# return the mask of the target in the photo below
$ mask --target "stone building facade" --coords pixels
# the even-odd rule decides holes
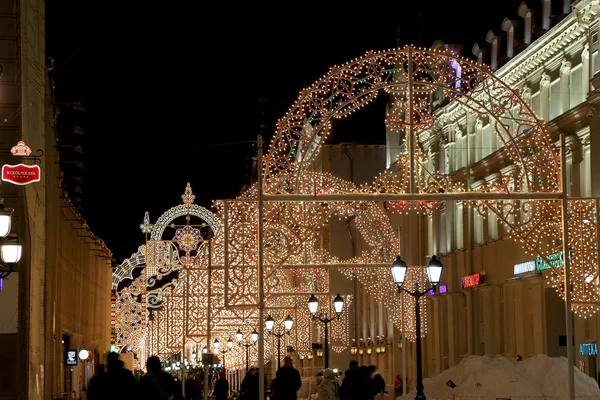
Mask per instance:
[[[8,0],[0,5],[0,23],[4,32],[0,40],[0,61],[3,73],[0,79],[0,150],[3,164],[18,164],[19,160],[8,151],[21,139],[37,154],[44,154],[37,160],[28,160],[23,163],[38,162],[41,168],[41,181],[20,187],[3,181],[0,187],[0,194],[7,207],[14,208],[12,229],[23,243],[23,255],[16,272],[2,280],[0,320],[0,376],[0,399],[47,399],[62,398],[62,393],[73,390],[77,396],[93,370],[92,364],[99,362],[110,346],[110,296],[111,254],[102,241],[94,236],[69,197],[63,190],[64,173],[58,151],[59,135],[56,129],[57,108],[53,98],[53,87],[49,79],[45,51],[44,1],[17,2]],[[87,361],[71,368],[65,366],[65,353],[68,348],[89,350],[93,356]]]

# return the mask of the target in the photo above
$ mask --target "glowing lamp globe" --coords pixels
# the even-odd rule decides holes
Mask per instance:
[[[399,254],[394,262],[391,266],[391,270],[392,276],[394,282],[399,288],[402,287],[406,277],[407,265],[401,258]]]
[[[4,237],[8,236],[11,230],[12,212],[13,211],[9,209],[5,209],[3,204],[0,204],[0,237]]]
[[[243,339],[243,335],[241,331],[241,330],[237,329],[239,330],[237,331],[235,337],[236,335],[236,339],[238,343],[241,343]]]
[[[218,339],[215,339],[213,346],[216,351],[218,351],[220,348],[220,341],[219,343]]]
[[[231,337],[227,340],[227,346],[230,350],[232,348],[234,343]]]
[[[335,311],[338,317],[341,315],[343,309],[344,303],[344,301],[340,294],[338,293],[333,302],[334,308]]]
[[[427,272],[429,280],[433,287],[435,287],[440,283],[443,267],[442,263],[437,259],[435,255],[433,255],[430,260],[426,267]]]
[[[208,353],[208,349],[207,346],[204,346],[202,350],[203,355],[204,354],[207,354]]]
[[[86,360],[87,360],[89,356],[89,352],[87,350],[83,349],[79,351],[79,355],[78,353],[80,359],[85,361]]]
[[[291,316],[289,314],[286,319],[284,321],[284,325],[285,331],[289,333],[292,330],[293,326],[293,320]]]
[[[308,305],[309,311],[313,316],[317,314],[319,304],[318,300],[314,294],[312,294],[308,301]]]
[[[274,326],[274,322],[275,322],[273,318],[269,315],[265,322],[266,326],[266,330],[270,333],[272,332]]]
[[[2,243],[0,249],[0,256],[3,262],[8,264],[12,263],[16,263],[20,261],[22,253],[22,243],[15,239],[16,240],[7,240]]]
[[[258,331],[257,333],[255,329],[251,334],[251,339],[252,343],[256,343],[258,340]]]

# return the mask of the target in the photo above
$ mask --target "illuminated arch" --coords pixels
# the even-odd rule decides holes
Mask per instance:
[[[376,52],[372,51],[343,65],[332,67],[327,74],[311,86],[301,92],[298,99],[278,123],[266,159],[265,176],[268,190],[272,193],[303,193],[304,185],[302,171],[307,170],[315,159],[332,128],[332,121],[346,117],[374,100],[380,92],[384,91],[399,98],[399,113],[391,113],[386,120],[388,127],[411,130],[415,138],[429,130],[438,122],[434,113],[429,112],[429,95],[441,90],[445,96],[459,103],[476,114],[489,116],[494,122],[499,139],[503,142],[506,155],[518,168],[518,173],[527,183],[528,190],[545,191],[558,191],[559,161],[556,150],[544,130],[542,121],[536,117],[527,103],[522,100],[517,92],[498,79],[488,67],[457,56],[449,51],[424,49],[408,46],[401,49]],[[269,185],[275,176],[287,175],[285,185]],[[503,191],[521,191],[520,187],[502,187]],[[497,191],[498,187],[483,187],[479,191]],[[427,187],[419,187],[419,193],[427,192]],[[430,175],[435,176],[440,171],[432,171]]]

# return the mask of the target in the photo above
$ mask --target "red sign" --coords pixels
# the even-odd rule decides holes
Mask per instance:
[[[477,273],[477,274],[470,275],[462,278],[461,281],[461,285],[463,289],[480,285],[481,281],[481,274]]]
[[[9,182],[18,185],[26,185],[32,183],[41,181],[41,171],[39,165],[24,165],[26,164],[10,165],[7,164],[2,166],[2,181]]]

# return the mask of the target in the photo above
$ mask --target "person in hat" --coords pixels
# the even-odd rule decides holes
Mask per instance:
[[[323,372],[323,378],[317,388],[318,398],[320,400],[340,400],[340,383],[336,373],[330,368],[326,368]]]
[[[284,365],[277,371],[275,389],[277,400],[297,400],[297,392],[302,385],[302,383],[299,371],[293,367],[293,359],[289,356],[284,357]]]

